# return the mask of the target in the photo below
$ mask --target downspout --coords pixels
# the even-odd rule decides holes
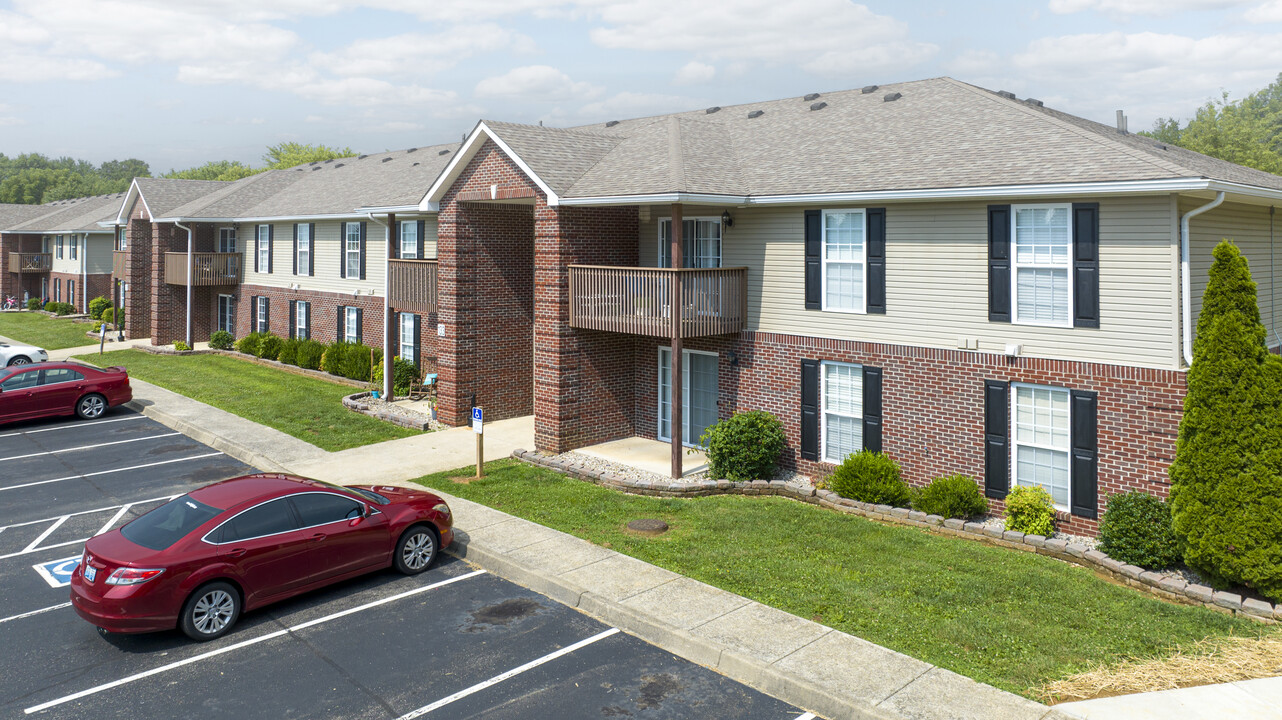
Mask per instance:
[[[193,347],[192,324],[192,313],[193,291],[192,285],[193,261],[193,238],[192,229],[176,221],[174,226],[187,231],[186,287],[186,320],[185,341],[189,349]]]
[[[84,241],[84,248],[79,254],[82,276],[81,297],[82,295],[82,312],[88,314],[87,262],[89,249],[88,240],[88,235],[86,232],[83,237]]]
[[[390,225],[377,219],[373,213],[366,213],[366,217],[371,221],[384,226],[385,232],[384,253],[385,251],[383,291],[384,298],[383,319],[383,330],[384,374],[382,392],[383,397],[389,401],[393,400],[394,367],[390,344],[390,321],[391,315],[389,301],[390,247],[392,241]]]
[[[1187,366],[1191,366],[1193,361],[1193,330],[1191,324],[1191,281],[1190,258],[1190,222],[1191,218],[1217,207],[1225,200],[1225,193],[1220,190],[1214,200],[1208,204],[1185,213],[1181,220],[1180,232],[1181,236],[1181,291],[1182,313],[1183,355]]]

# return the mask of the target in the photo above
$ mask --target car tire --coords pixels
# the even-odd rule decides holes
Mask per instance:
[[[209,641],[222,636],[237,622],[240,613],[241,605],[239,593],[231,584],[219,581],[205,585],[198,589],[189,597],[184,605],[180,619],[180,628],[185,635],[194,640],[201,642]]]
[[[414,575],[424,572],[432,565],[438,552],[439,542],[436,533],[430,526],[421,524],[410,527],[403,533],[397,543],[394,553],[394,563],[397,570],[406,575]]]
[[[95,393],[91,393],[80,398],[77,402],[75,407],[75,411],[78,416],[83,419],[95,419],[102,416],[106,410],[108,405],[106,399],[102,395]]]
[[[30,364],[30,359],[25,356],[21,355],[17,355],[10,359],[7,365],[10,366],[14,366]]]

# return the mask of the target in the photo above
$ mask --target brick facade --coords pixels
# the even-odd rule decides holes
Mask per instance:
[[[34,253],[42,251],[42,236],[38,234],[7,234],[0,235],[0,299],[13,295],[21,302],[25,294],[30,297],[41,297],[41,279],[49,279],[49,273],[9,273],[9,253]],[[50,284],[50,294],[52,289]]]
[[[124,328],[126,337],[132,339],[148,337],[151,331],[151,315],[152,225],[143,215],[142,202],[136,202],[126,227],[125,276],[114,278],[118,283],[127,284],[129,288],[117,287],[117,302],[123,290]]]

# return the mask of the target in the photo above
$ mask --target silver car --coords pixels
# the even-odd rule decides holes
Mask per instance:
[[[48,353],[43,349],[33,346],[0,342],[0,366],[7,366],[22,365],[37,362],[43,362],[48,360]]]

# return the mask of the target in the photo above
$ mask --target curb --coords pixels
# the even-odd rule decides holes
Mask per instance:
[[[210,446],[256,469],[267,472],[290,473],[289,469],[265,456],[237,443],[157,408],[152,402],[134,399],[123,405],[140,413],[199,442]]]

